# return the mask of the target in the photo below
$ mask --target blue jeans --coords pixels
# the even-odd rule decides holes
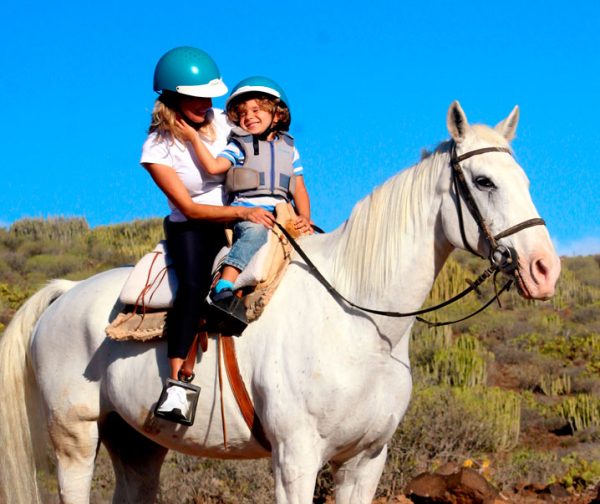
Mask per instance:
[[[224,264],[232,266],[241,271],[245,269],[253,256],[267,241],[268,237],[268,229],[261,224],[257,224],[250,222],[245,221],[234,224],[233,232],[233,244],[231,249],[224,262]]]

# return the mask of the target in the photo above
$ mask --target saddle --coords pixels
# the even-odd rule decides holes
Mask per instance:
[[[119,299],[126,307],[125,311],[119,314],[105,330],[109,338],[119,340],[131,339],[145,341],[163,337],[167,310],[172,306],[177,288],[177,279],[168,254],[165,241],[161,241],[152,252],[145,255],[136,265],[123,286]],[[277,227],[270,230],[268,241],[254,256],[246,269],[241,272],[233,289],[242,290],[246,293],[243,299],[247,318],[249,322],[256,320],[262,313],[280,282],[289,263],[293,249],[288,241]],[[294,208],[288,203],[283,203],[276,206],[276,220],[294,237],[300,236],[292,227],[295,216]],[[221,264],[229,251],[229,247],[224,247],[217,256],[213,265],[213,274],[220,270]]]

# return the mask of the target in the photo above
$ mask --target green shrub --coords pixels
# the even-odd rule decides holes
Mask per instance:
[[[38,273],[37,278],[42,278],[46,279],[62,277],[76,270],[82,266],[83,261],[81,257],[66,254],[62,255],[58,255],[39,254],[26,260],[25,269],[27,273]]]
[[[0,283],[0,299],[12,310],[16,311],[26,299],[33,293],[29,290],[18,287],[20,286],[15,286],[4,283]]]
[[[496,462],[493,477],[494,483],[503,489],[512,486],[517,482],[521,484],[539,483],[546,484],[551,482],[556,474],[562,471],[562,466],[556,454],[552,452],[535,450],[527,447],[523,447],[499,457]]]
[[[90,235],[88,242],[88,252],[90,256],[104,261],[111,260],[117,264],[125,262],[135,262],[145,254],[151,251],[164,236],[162,223],[162,219],[138,220],[131,223],[96,227]]]
[[[561,476],[554,478],[554,480],[560,483],[567,488],[580,492],[595,485],[600,482],[600,461],[596,460],[589,461],[576,454],[569,454],[561,459],[561,463],[566,467],[566,472]]]
[[[438,386],[423,388],[417,386],[410,406],[390,444],[388,462],[380,487],[385,494],[391,488],[402,488],[409,479],[425,469],[435,460],[461,460],[478,453],[488,453],[512,449],[517,444],[520,430],[520,399],[517,394],[494,388],[482,388],[462,389]]]

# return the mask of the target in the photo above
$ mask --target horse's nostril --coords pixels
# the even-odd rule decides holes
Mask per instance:
[[[546,264],[543,258],[540,258],[535,261],[533,265],[533,275],[534,281],[539,284],[540,282],[544,282],[547,280],[549,273],[549,268]]]

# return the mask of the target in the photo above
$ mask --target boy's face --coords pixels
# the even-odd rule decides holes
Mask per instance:
[[[273,121],[273,114],[260,108],[260,103],[255,99],[249,99],[240,106],[238,110],[240,126],[246,131],[254,135],[260,135],[266,131],[271,125]]]

